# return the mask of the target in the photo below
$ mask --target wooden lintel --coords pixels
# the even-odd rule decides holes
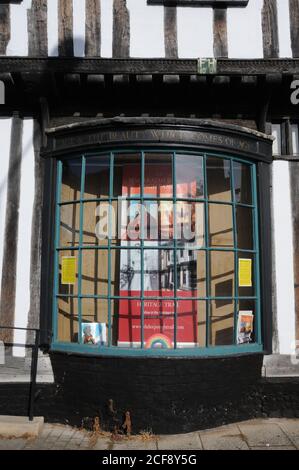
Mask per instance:
[[[27,72],[44,72],[92,74],[132,74],[161,75],[165,74],[184,75],[196,75],[198,70],[198,59],[118,59],[88,58],[63,58],[51,57],[47,58],[27,57],[0,57],[0,73]],[[270,74],[285,75],[292,75],[299,74],[299,59],[220,59],[217,59],[217,72],[213,75],[237,75],[242,76],[246,75],[253,76]]]

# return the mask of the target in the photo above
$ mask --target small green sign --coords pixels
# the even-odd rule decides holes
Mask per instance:
[[[201,74],[216,74],[217,72],[217,60],[213,58],[199,58],[198,61],[198,73]]]

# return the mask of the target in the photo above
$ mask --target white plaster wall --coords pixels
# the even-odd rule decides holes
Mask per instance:
[[[160,58],[165,56],[164,37],[164,11],[162,6],[147,6],[147,0],[127,0],[127,5],[130,15],[130,56],[138,58]]]
[[[101,56],[105,58],[112,58],[112,43],[113,21],[113,0],[101,0]]]
[[[47,18],[48,36],[48,56],[58,56],[58,0],[49,0],[48,3],[48,14]]]
[[[31,7],[31,0],[25,0],[20,4],[10,5],[11,17],[11,38],[8,44],[7,49],[7,55],[12,56],[28,56],[28,39],[27,16],[27,9]]]
[[[21,172],[20,193],[19,220],[18,234],[17,255],[16,290],[15,319],[15,326],[20,327],[26,327],[30,305],[30,271],[31,249],[31,233],[34,197],[35,188],[34,165],[33,132],[33,119],[24,120],[22,150]],[[15,343],[26,343],[26,333],[21,331],[16,330],[14,336]],[[16,356],[25,356],[25,351],[23,347],[14,346],[13,353]]]
[[[278,20],[279,40],[280,58],[288,57],[292,57],[291,42],[290,30],[289,3],[287,0],[277,0]]]
[[[263,0],[250,0],[246,8],[229,8],[227,12],[228,47],[228,54],[230,58],[263,58],[263,53],[262,28],[261,23],[261,13],[263,4]],[[285,0],[278,0],[284,2]]]
[[[79,0],[73,0],[73,32],[74,40],[73,38],[74,44],[74,57],[85,57],[85,1]]]
[[[178,51],[179,58],[188,58],[213,57],[213,12],[211,8],[191,8],[177,7]]]
[[[130,56],[138,58],[163,58],[165,54],[164,39],[164,7],[148,5],[146,0],[126,0],[130,16]],[[263,58],[263,53],[261,16],[263,0],[250,0],[246,8],[228,8],[227,15],[228,41],[228,53],[230,58]],[[213,10],[209,7],[192,8],[188,7],[177,7],[178,53],[180,58],[213,57]],[[28,51],[27,9],[31,7],[31,0],[24,0],[22,4],[11,5],[11,37],[7,50],[7,55],[26,56]],[[101,55],[105,58],[112,58],[113,8],[113,0],[101,0]],[[277,0],[279,36],[280,57],[292,57],[290,34],[289,5],[287,0]],[[73,0],[74,48],[74,55],[78,57],[84,57],[85,29],[85,0]],[[58,56],[58,0],[48,0],[48,56]]]
[[[293,247],[293,234],[290,184],[289,163],[285,161],[275,161],[273,164],[273,214],[275,262],[276,296],[277,320],[279,354],[291,354],[294,352],[295,338],[295,309],[294,286]]]
[[[0,119],[0,128],[1,150],[1,160],[0,185],[0,297],[1,295],[1,288],[2,270],[3,254],[4,244],[5,222],[6,211],[7,191],[7,182],[9,162],[10,147],[11,129],[11,123],[12,121],[10,117],[9,119]]]

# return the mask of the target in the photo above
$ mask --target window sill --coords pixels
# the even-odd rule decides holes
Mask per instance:
[[[134,358],[141,357],[143,358],[148,357],[172,358],[170,357],[183,358],[200,358],[219,357],[238,356],[244,354],[259,353],[263,353],[263,346],[259,344],[250,344],[234,346],[220,346],[212,348],[203,348],[193,349],[189,348],[175,349],[170,349],[166,351],[165,349],[143,349],[143,350],[135,348],[128,349],[116,347],[111,347],[87,346],[76,344],[57,342],[52,344],[51,351],[55,352],[55,351],[68,353],[72,353],[89,356],[136,357]]]

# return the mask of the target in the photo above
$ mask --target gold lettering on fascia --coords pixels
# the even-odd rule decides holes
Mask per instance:
[[[108,131],[69,136],[61,138],[54,138],[55,148],[60,149],[74,146],[87,144],[138,141],[153,140],[158,141],[190,142],[200,144],[207,144],[230,148],[239,149],[246,151],[256,152],[258,148],[258,143],[233,137],[203,132],[199,132],[187,130],[172,130],[162,129],[138,130],[114,131]]]

